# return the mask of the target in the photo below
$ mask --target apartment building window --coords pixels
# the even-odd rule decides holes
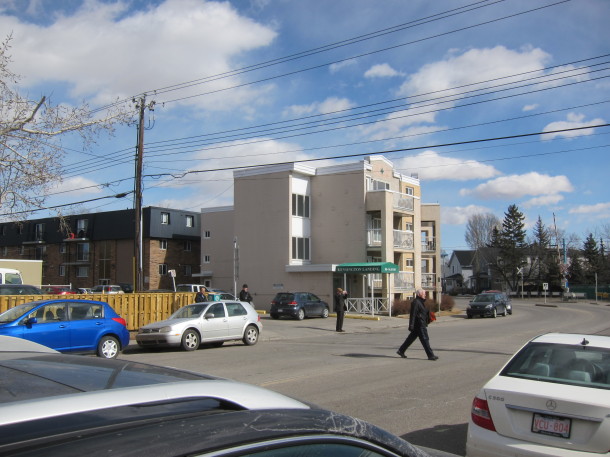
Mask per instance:
[[[204,255],[204,257],[203,262],[205,263],[209,263],[211,262],[211,258],[210,255]]]
[[[59,253],[61,254],[65,254],[67,250],[66,245],[65,243],[61,243],[59,247]]]
[[[8,247],[4,246],[2,249],[2,253],[4,254],[2,254],[5,258],[8,254]]]
[[[405,187],[404,192],[406,194],[412,196],[414,195],[414,188],[410,187]]]
[[[24,254],[25,256],[25,248],[22,244],[19,248],[19,255],[23,256]]]
[[[188,277],[188,276],[192,276],[192,265],[183,265],[183,274]]]
[[[382,181],[369,178],[368,182],[369,190],[389,190],[391,185],[387,182]]]
[[[85,266],[79,266],[77,269],[76,276],[80,278],[85,278],[89,276],[89,267]]]
[[[0,234],[1,236],[5,236],[6,234],[6,226],[4,225],[3,224],[0,228]]]
[[[187,215],[186,218],[186,227],[194,227],[194,216],[190,215]]]
[[[170,223],[170,213],[166,212],[161,212],[161,224],[165,225],[169,225]]]
[[[412,258],[407,258],[406,261],[406,267],[411,268],[415,267],[414,266],[414,259]]]
[[[89,247],[90,249],[89,243],[78,243],[77,246],[77,261],[89,261]]]
[[[60,277],[65,277],[66,275],[66,266],[64,265],[60,265],[59,268],[59,273],[58,273]]]
[[[168,243],[166,239],[161,239],[160,242],[160,249],[163,250],[167,250]]]
[[[168,273],[168,265],[166,264],[159,264],[159,275],[167,275]]]
[[[306,195],[292,194],[292,215],[295,216],[309,218],[310,216],[310,197]]]
[[[189,252],[193,251],[192,250],[192,242],[190,240],[186,240],[184,243],[184,251]]]
[[[211,238],[211,232],[208,230],[207,229],[204,233],[204,238],[208,239]]]
[[[35,240],[38,241],[42,241],[44,238],[44,233],[45,225],[44,223],[40,223],[35,225]]]
[[[36,246],[35,253],[35,260],[43,260],[43,257],[46,251],[45,246]]]
[[[310,238],[292,237],[292,260],[310,260]]]
[[[77,222],[77,237],[80,238],[85,238],[87,235],[88,223],[88,219],[78,219]]]

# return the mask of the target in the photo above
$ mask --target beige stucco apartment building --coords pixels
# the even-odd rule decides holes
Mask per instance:
[[[391,161],[381,156],[372,156],[357,162],[317,168],[297,163],[242,170],[234,172],[234,207],[202,208],[202,280],[212,287],[238,292],[246,282],[258,309],[267,309],[277,291],[310,291],[332,304],[333,292],[337,286],[347,289],[352,300],[363,298],[380,300],[382,305],[375,310],[386,309],[392,300],[413,296],[416,287],[424,287],[434,299],[440,300],[440,206],[436,204],[422,204],[419,179],[396,172]],[[398,266],[398,273],[388,274],[355,272],[351,273],[337,273],[337,266],[347,263],[373,263],[391,263]]]

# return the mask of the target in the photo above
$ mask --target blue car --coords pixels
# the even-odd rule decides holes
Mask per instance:
[[[36,301],[22,304],[8,310],[0,315],[0,335],[5,335],[21,338],[35,342],[62,352],[94,352],[100,357],[112,359],[117,357],[121,350],[129,344],[130,336],[126,326],[126,321],[121,317],[105,302],[86,300],[53,299]]]

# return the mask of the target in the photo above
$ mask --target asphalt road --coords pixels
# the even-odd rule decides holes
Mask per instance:
[[[192,353],[176,350],[144,351],[131,344],[121,358],[180,368],[248,382],[343,413],[369,421],[417,445],[464,456],[465,452],[466,432],[472,399],[485,382],[498,371],[511,355],[532,337],[545,332],[597,333],[610,335],[610,305],[585,302],[565,303],[531,299],[527,300],[513,300],[514,315],[505,317],[466,319],[464,314],[442,315],[429,328],[432,348],[441,359],[429,362],[418,340],[407,350],[407,360],[397,357],[396,350],[407,334],[407,319],[383,317],[379,320],[347,319],[344,326],[346,333],[336,333],[334,329],[335,319],[278,320],[262,317],[264,328],[259,343],[251,347],[244,346],[241,342],[227,343],[221,348],[204,348]],[[464,310],[468,301],[457,299],[457,308]]]

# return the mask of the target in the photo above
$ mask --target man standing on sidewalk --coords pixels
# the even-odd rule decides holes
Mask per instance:
[[[422,289],[418,289],[416,293],[416,298],[412,301],[409,319],[409,334],[403,343],[397,351],[398,355],[403,358],[407,358],[405,351],[418,337],[423,347],[429,360],[433,361],[438,359],[431,349],[427,330],[428,318],[429,313],[424,304],[426,295],[426,291]]]

